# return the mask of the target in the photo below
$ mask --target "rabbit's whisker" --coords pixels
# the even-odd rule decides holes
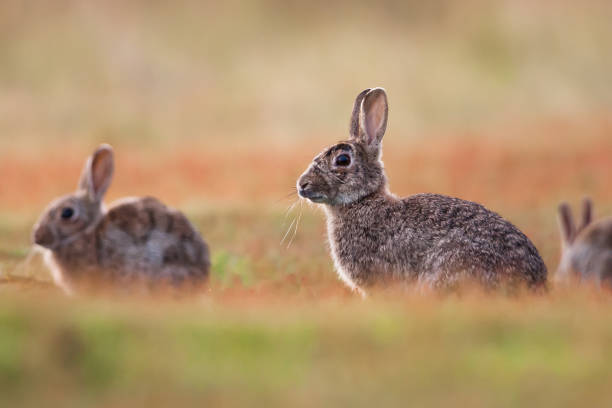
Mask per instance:
[[[300,201],[300,210],[299,214],[297,218],[297,222],[295,224],[294,231],[292,237],[287,246],[287,250],[290,247],[297,234],[298,227],[303,213],[303,201]]]
[[[283,237],[281,241],[280,242],[281,246],[283,244],[288,235],[297,219],[297,218],[298,217],[294,218],[286,232]]]
[[[29,271],[31,263],[34,257],[39,254],[43,254],[44,252],[42,248],[36,245],[32,245],[29,249],[25,259],[20,262],[14,267],[14,271],[18,275],[26,275],[24,272]],[[27,275],[29,276],[29,272]]]
[[[295,200],[288,208],[285,213],[284,216],[282,227],[283,227],[286,225],[287,219],[289,215],[292,211],[299,200]]]
[[[294,187],[291,192],[283,196],[277,200],[276,201],[275,203],[278,203],[285,200],[294,197],[292,196],[297,196],[297,191],[295,187]]]

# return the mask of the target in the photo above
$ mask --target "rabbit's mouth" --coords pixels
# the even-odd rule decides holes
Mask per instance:
[[[314,191],[303,189],[299,189],[298,194],[303,198],[305,198],[315,203],[324,203],[328,201],[327,196],[324,195],[320,193]]]
[[[309,200],[315,203],[325,203],[328,201],[326,196],[320,195],[316,195],[314,196],[308,197]]]

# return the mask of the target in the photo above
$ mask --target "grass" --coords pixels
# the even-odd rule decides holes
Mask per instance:
[[[222,406],[265,405],[317,406],[321,405],[368,406],[372,404],[438,406],[458,403],[473,406],[573,406],[587,402],[595,406],[608,406],[612,335],[608,306],[611,300],[576,294],[522,300],[519,308],[515,299],[459,298],[430,299],[416,298],[379,298],[366,302],[351,298],[296,302],[289,297],[258,302],[223,299],[214,294],[209,299],[192,302],[117,301],[63,298],[33,289],[36,303],[10,293],[1,300],[0,330],[2,342],[0,387],[5,402],[19,401],[22,406],[36,406],[42,400],[62,406],[124,406],[143,405],[164,406],[171,402],[192,406],[208,403]]]
[[[552,274],[560,257],[555,211],[561,199],[576,204],[584,194],[593,197],[598,215],[611,214],[612,100],[612,9],[606,0],[543,2],[512,0],[340,2],[253,1],[103,2],[62,0],[51,3],[10,1],[0,3],[0,227],[0,405],[32,407],[163,406],[407,406],[540,407],[611,406],[612,368],[610,298],[604,294],[556,289],[544,296],[485,297],[474,292],[443,296],[378,292],[363,301],[337,281],[327,249],[323,214],[313,206],[296,204],[292,186],[315,154],[326,145],[344,138],[354,95],[366,87],[384,86],[389,93],[390,115],[383,156],[392,191],[402,196],[424,191],[442,193],[480,202],[515,223],[535,242]],[[49,200],[74,189],[84,158],[102,141],[115,146],[117,170],[107,201],[130,195],[153,195],[186,212],[211,245],[213,265],[210,290],[197,298],[66,298],[53,284],[38,255],[30,253],[30,230]]]

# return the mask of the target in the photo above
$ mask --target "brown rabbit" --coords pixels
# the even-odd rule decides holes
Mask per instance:
[[[341,278],[352,288],[361,288],[383,282],[398,281],[436,288],[474,280],[488,288],[499,287],[501,283],[515,282],[532,287],[543,287],[546,282],[547,270],[537,250],[528,238],[512,224],[478,204],[437,194],[419,194],[400,199],[389,192],[381,156],[382,152],[382,139],[386,129],[388,112],[387,96],[383,88],[365,89],[356,98],[350,123],[350,138],[325,149],[314,160],[297,182],[298,193],[302,197],[324,205],[327,218],[328,239],[336,268]]]
[[[125,288],[137,285],[141,287],[184,287],[188,285],[198,287],[207,281],[210,264],[208,247],[194,227],[182,213],[168,207],[152,197],[124,199],[112,204],[106,211],[102,201],[112,179],[114,168],[113,149],[107,145],[101,145],[86,162],[76,193],[59,198],[50,204],[34,228],[33,242],[47,250],[45,261],[50,266],[55,282],[70,293],[79,289],[96,289],[102,286]]]
[[[580,224],[576,227],[570,206],[566,203],[562,203],[559,207],[559,214],[558,219],[561,232],[562,251],[561,260],[555,276],[555,281],[559,283],[579,282],[590,283],[598,287],[603,287],[612,290],[612,220],[611,216],[593,223],[593,206],[590,199],[584,199],[583,204],[582,218]]]

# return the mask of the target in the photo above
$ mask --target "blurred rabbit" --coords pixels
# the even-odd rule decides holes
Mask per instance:
[[[561,234],[562,250],[561,261],[555,276],[555,281],[559,283],[580,282],[587,282],[599,287],[605,287],[612,290],[612,220],[611,216],[593,223],[593,205],[590,199],[585,198],[583,202],[582,217],[580,225],[576,226],[570,206],[566,203],[560,204],[558,218]]]
[[[210,264],[208,247],[194,227],[181,212],[167,207],[156,199],[151,197],[124,199],[112,204],[108,210],[103,206],[102,200],[111,182],[114,169],[113,151],[110,145],[101,145],[86,162],[76,192],[57,199],[49,205],[34,228],[33,243],[46,249],[45,261],[50,266],[55,282],[71,294],[76,289],[95,289],[106,285],[122,288],[137,284],[143,287],[184,287],[188,285],[197,287],[207,282]]]
[[[537,250],[527,237],[512,224],[478,204],[437,194],[419,194],[400,199],[389,192],[381,156],[382,152],[382,139],[386,129],[388,112],[387,96],[383,88],[365,89],[357,96],[351,118],[349,139],[324,149],[313,161],[297,182],[298,195],[315,203],[324,204],[327,220],[328,238],[334,263],[340,278],[352,288],[357,289],[391,281],[412,282],[424,287],[439,288],[470,281],[492,288],[511,282],[532,288],[545,287],[547,270]]]

